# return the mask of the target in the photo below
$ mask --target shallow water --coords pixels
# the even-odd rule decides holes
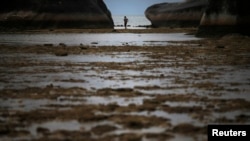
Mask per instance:
[[[30,34],[31,33],[27,34],[0,34],[0,44],[14,45],[18,46],[23,45],[40,45],[49,44],[58,45],[61,43],[65,44],[68,46],[84,45],[89,46],[122,46],[126,45],[147,46],[151,46],[155,45],[164,46],[169,44],[168,41],[179,41],[196,40],[200,39],[192,35],[187,35],[184,33],[166,33],[162,34],[158,33],[146,33],[141,34],[131,33],[75,33],[41,34],[35,33]]]
[[[24,62],[29,63],[22,67],[8,67],[0,66],[0,89],[22,89],[28,87],[45,87],[52,84],[63,88],[69,88],[76,87],[85,88],[89,90],[96,90],[106,88],[131,88],[149,95],[170,94],[196,93],[203,96],[213,94],[216,91],[222,99],[227,99],[242,98],[250,100],[248,95],[249,89],[249,66],[240,66],[236,67],[226,66],[212,66],[208,68],[206,66],[189,69],[182,67],[168,67],[168,64],[173,65],[175,58],[167,58],[167,60],[162,59],[162,60],[156,64],[164,64],[166,67],[157,67],[141,70],[136,68],[141,65],[154,66],[154,62],[150,63],[153,60],[144,55],[143,52],[130,52],[124,53],[114,52],[111,54],[99,54],[91,55],[87,54],[81,55],[71,55],[62,57],[46,54],[42,55],[34,54],[1,54],[1,59],[0,63],[3,64],[5,59],[11,62]],[[187,87],[187,81],[190,85],[202,83],[214,84],[219,90],[207,89],[200,89],[192,86]],[[186,81],[186,83],[176,83],[174,82],[180,78]],[[195,64],[195,61],[185,62],[185,64]],[[111,65],[115,63],[120,63],[120,65],[116,67]],[[199,73],[200,75],[195,78],[192,76]],[[156,87],[157,88],[146,89],[146,87]],[[165,74],[163,78],[160,77],[161,74]],[[128,67],[128,69],[122,69],[124,67]],[[107,64],[109,66],[101,66]],[[133,69],[129,69],[132,65]],[[28,65],[30,64],[37,64],[35,65]],[[68,66],[65,64],[72,64]],[[209,78],[204,79],[205,76]],[[183,62],[179,62],[180,65]],[[213,74],[211,78],[210,74]],[[215,98],[219,98],[216,95]]]
[[[63,135],[64,131],[79,133],[86,131],[91,134],[91,138],[99,140],[102,136],[118,138],[135,133],[141,135],[141,141],[149,141],[159,140],[157,136],[163,136],[167,134],[175,135],[170,141],[190,141],[205,140],[205,134],[194,131],[189,135],[172,129],[176,127],[185,127],[181,124],[204,128],[208,123],[225,122],[235,122],[250,123],[249,117],[250,113],[248,108],[250,99],[249,75],[250,69],[249,63],[236,64],[235,62],[215,63],[221,59],[220,51],[215,48],[206,48],[214,50],[215,56],[203,49],[205,45],[193,47],[188,43],[189,48],[185,46],[171,47],[160,47],[157,52],[157,47],[134,47],[88,48],[79,54],[69,54],[65,56],[57,56],[55,52],[37,53],[26,53],[21,51],[24,47],[14,53],[10,52],[18,48],[5,47],[0,55],[0,89],[3,93],[0,102],[0,121],[4,128],[11,128],[10,133],[17,131],[17,135],[7,135],[0,138],[0,140],[29,140],[47,137],[47,131],[52,136]],[[97,125],[100,129],[106,126],[117,127],[114,131],[106,132],[101,135],[93,135]],[[233,54],[227,53],[227,61],[241,58],[230,58]],[[94,121],[84,120],[87,115],[92,116]],[[38,115],[35,119],[27,120],[28,116]],[[65,116],[69,112],[75,115],[71,117]],[[249,60],[249,53],[242,56]],[[47,118],[40,119],[40,113]],[[51,116],[56,117],[49,120],[45,120]],[[147,138],[153,134],[153,139]],[[203,56],[207,60],[200,60]],[[162,122],[150,122],[154,120]],[[27,134],[20,137],[22,133]],[[228,47],[222,51],[227,51]],[[200,51],[195,53],[196,49]],[[135,129],[133,124],[137,125]]]

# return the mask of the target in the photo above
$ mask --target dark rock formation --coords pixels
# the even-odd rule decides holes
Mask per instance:
[[[237,33],[248,35],[250,35],[250,27],[249,29],[250,23],[250,15],[249,0],[209,0],[209,4],[207,9],[205,13],[203,14],[197,36],[221,36],[226,34]]]
[[[111,13],[110,12],[103,1],[104,0],[1,0],[0,9],[0,30],[15,29],[30,29],[63,28],[113,28],[113,21],[111,17]]]
[[[180,3],[163,3],[154,5],[146,9],[145,13],[146,17],[151,21],[153,27],[164,27],[168,26],[175,27],[180,27],[199,26],[200,20],[207,4],[209,2],[206,0],[187,0],[187,1]]]

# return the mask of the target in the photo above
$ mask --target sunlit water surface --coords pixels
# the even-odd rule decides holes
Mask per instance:
[[[152,45],[164,46],[169,44],[169,41],[181,41],[192,40],[196,40],[200,39],[192,35],[187,35],[184,33],[166,33],[162,34],[158,33],[145,33],[141,34],[133,33],[60,33],[40,34],[36,33],[30,34],[31,33],[26,33],[24,34],[0,34],[0,44],[11,45],[39,45],[50,44],[55,45],[64,44],[68,46],[84,45],[89,46],[122,46],[126,45],[126,46],[130,45],[143,46],[154,46]]]

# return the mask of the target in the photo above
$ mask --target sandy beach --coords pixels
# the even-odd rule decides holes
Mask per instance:
[[[0,45],[0,140],[6,141],[15,140],[50,141],[69,140],[76,141],[80,140],[97,141],[184,141],[207,141],[207,125],[214,123],[221,124],[225,123],[242,124],[250,124],[250,118],[250,37],[234,34],[216,38],[202,38],[198,40],[182,41],[167,41],[171,44],[160,46],[146,46],[129,45],[118,46],[86,45],[68,46],[66,41],[56,45],[46,44],[30,46],[23,46]],[[54,30],[26,31],[25,33],[132,33],[140,34],[145,33],[186,33],[192,35],[196,32],[196,28],[158,28],[156,29],[144,29],[140,30],[132,29],[125,30],[119,29]]]

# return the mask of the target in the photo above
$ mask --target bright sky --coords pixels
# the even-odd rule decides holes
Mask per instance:
[[[185,0],[104,0],[104,1],[108,7],[112,14],[113,15],[144,15],[144,10],[145,12],[146,8],[152,5],[157,3],[170,2],[180,2]]]

